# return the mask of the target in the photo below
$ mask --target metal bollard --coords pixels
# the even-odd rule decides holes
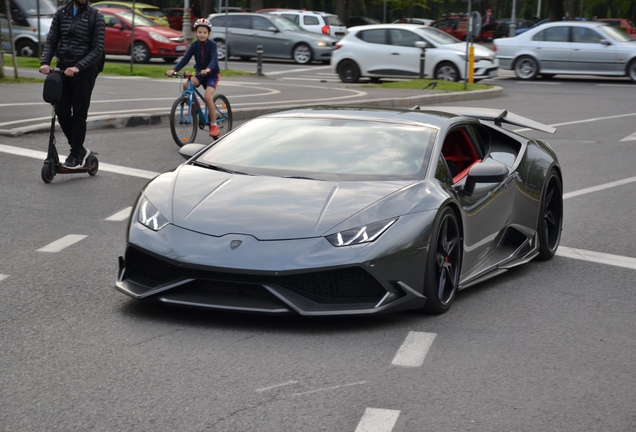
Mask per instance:
[[[256,50],[257,56],[257,75],[259,76],[263,76],[262,69],[263,45],[258,45]]]
[[[420,60],[420,64],[419,79],[421,79],[425,78],[425,68],[426,48],[428,47],[428,43],[423,41],[419,41],[415,42],[415,47],[417,47],[421,49]]]

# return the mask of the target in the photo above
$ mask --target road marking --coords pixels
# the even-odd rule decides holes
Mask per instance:
[[[360,421],[355,431],[356,432],[391,432],[395,426],[401,410],[393,410],[374,408],[366,408],[365,412]]]
[[[398,366],[413,367],[419,367],[423,364],[424,359],[437,334],[433,333],[418,332],[410,331],[404,342],[398,351],[391,364]]]
[[[633,84],[596,84],[596,86],[600,86],[617,87],[624,87],[635,88]]]
[[[112,215],[105,219],[107,221],[123,221],[129,218],[131,214],[132,208],[133,207],[128,207]]]
[[[629,114],[624,114],[604,117],[600,117],[581,120],[567,122],[554,124],[548,126],[557,127],[562,126],[579,124],[592,122],[604,120],[608,120],[636,116],[636,113],[627,113]],[[513,130],[513,132],[520,132],[533,130],[530,128],[522,128]]]
[[[360,382],[359,382],[347,384],[336,386],[328,387],[320,389],[304,392],[292,394],[292,396],[297,396],[311,394],[319,392],[348,387],[366,384],[366,381],[362,381]]]
[[[102,171],[142,178],[152,179],[161,173],[138,169],[109,164],[100,162],[99,168]],[[44,152],[17,147],[0,144],[0,152],[8,153],[15,155],[28,157],[41,160],[45,160],[47,156],[47,152]]]
[[[59,252],[68,247],[82,240],[89,236],[85,235],[69,234],[64,237],[49,244],[37,250],[39,252],[47,252],[54,253]]]
[[[2,281],[8,278],[11,275],[6,275],[0,274],[0,281]]]
[[[557,250],[556,255],[564,257],[597,263],[621,267],[636,270],[636,258],[622,256],[572,248],[560,246]]]
[[[590,193],[623,185],[631,183],[636,182],[636,177],[628,178],[595,186],[575,191],[570,192],[563,194],[563,199],[566,199]]]
[[[274,71],[266,73],[266,75],[270,76],[271,75],[279,75],[289,73],[302,72],[306,72],[310,70],[329,69],[332,67],[329,65],[325,66],[315,67],[316,66],[301,68],[288,70]]]
[[[636,141],[636,133],[634,133],[626,137],[619,141],[621,142],[632,141]]]
[[[295,384],[299,381],[290,381],[283,383],[274,385],[267,387],[260,388],[255,390],[257,392],[262,392],[290,385]]]
[[[561,83],[555,82],[536,82],[520,81],[515,82],[518,84],[538,85],[561,85]]]

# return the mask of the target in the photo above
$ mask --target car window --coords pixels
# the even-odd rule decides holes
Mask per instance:
[[[361,31],[357,33],[357,37],[362,40],[369,43],[380,44],[386,44],[386,31],[383,29],[376,29],[372,30]]]
[[[280,31],[302,31],[302,29],[295,23],[287,19],[280,16],[275,15],[271,15],[268,17]]]
[[[252,25],[254,30],[267,30],[274,27],[270,21],[263,17],[253,16],[252,17]]]
[[[573,42],[582,43],[600,43],[600,40],[604,39],[604,37],[594,30],[589,28],[583,27],[572,27],[572,38]]]
[[[335,175],[344,180],[354,180],[392,178],[397,179],[422,178],[426,171],[436,130],[425,126],[384,122],[321,118],[270,118],[254,119],[238,128],[200,156],[197,160],[208,164],[224,166],[237,171],[260,174],[287,176],[304,176],[314,178],[323,178],[327,175]]]
[[[317,17],[313,16],[303,16],[303,24],[306,25],[319,25],[319,21]]]
[[[211,21],[213,28],[216,27],[225,27],[225,16],[220,16],[213,18]]]
[[[634,39],[624,31],[615,27],[609,26],[604,26],[600,27],[601,31],[605,34],[611,39],[621,42],[632,42],[636,41],[636,39]]]
[[[108,14],[103,14],[104,18],[106,27],[111,27],[111,28],[116,24],[122,24],[120,20],[116,17],[112,15]]]
[[[326,15],[328,16],[323,16],[324,19],[327,24],[333,26],[344,26],[344,24],[337,15]]]
[[[537,41],[560,42],[569,42],[569,37],[568,35],[569,31],[569,27],[563,26],[556,27],[547,28],[541,31],[534,36],[533,40]]]
[[[407,47],[415,47],[415,42],[423,40],[423,39],[414,33],[407,30],[395,29],[390,29],[389,32],[390,37],[391,45]]]
[[[146,15],[150,16],[161,17],[165,16],[162,11],[154,8],[140,8],[141,11]]]
[[[446,20],[444,20],[436,23],[432,24],[432,27],[438,28],[443,27],[449,27],[450,25],[450,21]]]
[[[155,27],[159,25],[150,20],[141,16],[141,15],[134,13],[134,26],[140,26]],[[124,11],[122,10],[119,14],[129,23],[131,23],[133,19],[133,11]]]
[[[417,32],[423,34],[429,39],[431,39],[438,44],[443,44],[441,45],[460,43],[460,40],[449,34],[445,32],[438,29],[426,26],[428,27],[420,27],[416,29]]]
[[[436,172],[435,177],[438,180],[442,182],[450,185],[453,183],[451,174],[450,169],[442,155],[440,155]]]
[[[299,17],[298,15],[288,14],[281,14],[281,16],[297,24],[299,23]]]
[[[251,29],[252,22],[251,20],[251,16],[233,15],[235,16],[229,16],[229,27],[245,29]]]

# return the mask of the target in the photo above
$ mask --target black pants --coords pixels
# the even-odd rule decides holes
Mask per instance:
[[[81,71],[72,77],[64,75],[62,93],[60,100],[55,107],[56,114],[60,125],[71,147],[71,154],[78,158],[81,156],[86,133],[86,121],[92,93],[97,75],[95,69],[91,68]]]

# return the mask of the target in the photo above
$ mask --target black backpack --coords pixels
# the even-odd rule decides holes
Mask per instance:
[[[91,7],[89,13],[88,21],[89,25],[89,31],[92,35],[94,28],[96,17],[98,12],[97,8]],[[97,73],[101,73],[104,69],[105,61],[105,53],[103,49],[101,58],[92,66],[96,68]],[[58,19],[58,32],[61,27],[59,23],[61,19],[61,14],[65,12],[66,7],[62,7],[57,10],[56,14]],[[89,49],[90,52],[92,45]]]

